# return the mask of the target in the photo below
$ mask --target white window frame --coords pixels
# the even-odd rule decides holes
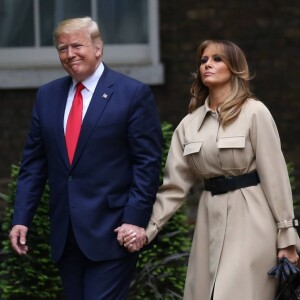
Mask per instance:
[[[39,47],[40,41],[37,39],[35,47],[13,48],[0,48],[0,88],[4,89],[19,88],[36,88],[47,82],[59,77],[66,75],[60,64],[57,52],[54,46],[50,47]],[[148,39],[148,44],[108,45],[104,45],[104,50],[103,61],[112,68],[151,85],[164,84],[164,70],[163,66],[160,62],[159,37],[159,17],[158,0],[148,0],[148,20],[149,24]],[[92,17],[96,20],[95,11],[96,0],[92,0]],[[35,23],[36,36],[39,36],[39,21],[36,16]],[[38,1],[34,0],[34,9],[39,10]]]

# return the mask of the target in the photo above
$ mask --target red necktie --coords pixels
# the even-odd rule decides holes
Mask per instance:
[[[70,112],[68,117],[65,136],[68,154],[70,164],[71,164],[73,159],[77,143],[81,128],[82,118],[83,100],[81,92],[85,87],[80,81],[77,85],[77,88],[75,94]]]

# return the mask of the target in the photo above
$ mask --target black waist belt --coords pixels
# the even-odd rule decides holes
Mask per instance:
[[[209,179],[205,179],[204,182],[204,190],[209,191],[210,191],[212,195],[215,195],[227,193],[228,191],[232,191],[237,189],[244,188],[249,186],[253,186],[257,185],[260,181],[257,173],[256,171],[254,172],[248,173],[237,176],[226,176],[214,177]]]

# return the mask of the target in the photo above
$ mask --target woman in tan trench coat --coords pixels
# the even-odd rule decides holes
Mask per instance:
[[[276,280],[267,277],[267,272],[277,263],[277,258],[286,257],[293,263],[297,263],[298,257],[295,246],[300,241],[292,222],[294,217],[291,190],[286,164],[282,152],[277,128],[269,111],[263,103],[252,98],[249,86],[249,75],[248,66],[243,52],[234,44],[228,41],[210,40],[202,43],[197,52],[197,74],[191,89],[192,98],[189,108],[189,113],[180,123],[174,133],[167,160],[164,181],[157,196],[150,222],[146,231],[149,243],[153,239],[162,227],[184,202],[189,190],[198,178],[203,178],[205,188],[200,197],[196,225],[191,250],[184,294],[184,300],[271,300],[275,299]],[[134,233],[124,241],[130,251],[138,250],[142,243],[138,238],[136,247]]]

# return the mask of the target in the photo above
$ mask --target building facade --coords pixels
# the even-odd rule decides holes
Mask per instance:
[[[209,0],[114,0],[107,1],[95,0],[80,0],[72,12],[67,9],[69,0],[46,1],[30,0],[31,6],[26,7],[28,19],[17,22],[13,16],[18,12],[9,6],[11,2],[16,8],[21,0],[3,1],[4,5],[0,10],[0,77],[0,130],[2,138],[0,140],[0,192],[4,192],[10,175],[10,166],[19,162],[29,124],[31,111],[38,86],[58,76],[64,75],[58,63],[58,59],[49,34],[57,20],[69,17],[91,15],[98,20],[103,29],[105,47],[103,60],[111,67],[143,81],[150,85],[155,95],[161,119],[176,125],[186,113],[189,100],[189,89],[192,82],[192,74],[195,70],[195,52],[200,42],[209,38],[227,39],[237,43],[245,52],[254,78],[251,82],[253,93],[268,106],[277,124],[281,138],[282,146],[287,162],[294,162],[296,182],[295,198],[300,196],[300,127],[299,123],[300,107],[299,95],[300,61],[300,2],[296,0],[285,2],[277,0],[247,0],[225,0],[221,1]],[[90,2],[88,8],[79,4]]]

